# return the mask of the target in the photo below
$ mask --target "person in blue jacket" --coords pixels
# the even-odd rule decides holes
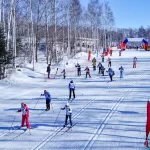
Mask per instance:
[[[44,89],[44,94],[41,94],[41,96],[45,96],[46,100],[46,107],[45,111],[51,110],[50,109],[51,96],[49,92],[45,90]]]
[[[69,90],[69,101],[71,98],[71,93],[73,93],[73,97],[75,98],[75,83],[74,85],[73,80],[71,80],[68,86]]]
[[[113,68],[109,68],[108,71],[105,72],[107,72],[109,76],[111,81],[113,80],[113,75],[115,74],[113,70],[111,69]]]
[[[119,68],[120,72],[120,78],[124,78],[123,77],[124,68],[122,66]]]

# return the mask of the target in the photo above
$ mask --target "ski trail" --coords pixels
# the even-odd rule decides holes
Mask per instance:
[[[84,150],[90,150],[94,144],[99,135],[101,134],[104,129],[106,125],[106,124],[116,110],[120,104],[120,102],[124,100],[124,99],[133,89],[136,84],[140,81],[141,81],[141,80],[145,75],[142,76],[142,77],[133,84],[133,86],[126,91],[123,96],[120,97],[117,101],[112,107],[108,113],[107,113],[102,122],[100,122],[100,124],[96,130],[95,130],[94,134],[93,134],[85,145],[83,149]]]
[[[114,85],[113,81],[112,83],[111,81],[112,85],[108,86],[101,94],[97,94],[97,96],[89,101],[86,105],[84,105],[74,116],[73,114],[72,120],[76,119],[82,112],[85,112],[83,111],[87,109],[85,108],[87,108],[96,100],[110,90]],[[38,145],[31,149],[34,150],[41,149],[45,144],[51,140],[57,135],[58,135],[59,131],[61,128],[60,126],[58,129],[57,127],[57,129],[52,132],[54,133],[52,133],[42,140]],[[120,82],[119,82],[115,82],[116,86],[118,83],[120,84]]]

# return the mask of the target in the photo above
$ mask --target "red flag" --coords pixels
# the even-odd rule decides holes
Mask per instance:
[[[121,45],[121,49],[126,49],[126,44],[124,42],[120,42],[122,43],[119,45]]]
[[[91,53],[91,51],[89,51],[88,54],[88,61],[90,61]]]
[[[144,144],[147,148],[148,146],[148,137],[150,130],[150,102],[148,100],[147,105],[147,116],[146,129],[146,140]]]

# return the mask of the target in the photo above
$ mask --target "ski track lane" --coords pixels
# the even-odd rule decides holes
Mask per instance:
[[[91,100],[85,105],[83,105],[85,106],[81,108],[80,111],[79,111],[73,116],[73,120],[78,116],[87,108],[96,100],[105,93],[110,90],[114,85],[114,83],[113,84],[113,86],[109,86],[106,88],[105,89],[101,94],[97,94],[97,96]],[[42,147],[49,141],[55,137],[60,131],[61,127],[58,127],[55,131],[46,137],[46,141],[45,142],[43,141],[39,146],[35,146],[37,147],[33,149],[36,149],[39,147]],[[114,108],[117,105],[118,106],[116,103],[112,108],[111,112],[107,114],[105,119],[104,120],[102,124],[107,120],[109,119],[107,119],[110,115],[113,116],[110,114],[113,114]],[[31,92],[35,90],[36,88],[34,89],[29,91],[23,92],[24,93],[14,95],[11,97],[9,98],[14,98],[14,97],[23,95]],[[0,137],[2,137],[13,133],[19,130],[13,130],[15,131],[11,132],[10,131],[6,133],[1,134]],[[14,140],[16,139],[20,136],[26,132],[22,131],[18,137],[18,135],[15,137],[11,139]],[[69,100],[66,98],[61,98],[61,100]],[[91,84],[91,83],[87,83],[85,86],[85,88],[89,85],[87,84]],[[123,100],[125,98],[121,98],[119,101]],[[113,82],[108,82],[110,81],[106,82],[106,83],[110,83],[110,84]],[[93,81],[98,80],[96,79],[92,80],[90,81]],[[94,138],[95,136],[95,134],[94,135],[94,137],[91,139],[96,139]],[[104,126],[102,130],[101,131],[103,130],[105,126]],[[115,83],[119,83],[117,82],[115,82]],[[118,81],[120,81],[119,79]],[[91,141],[93,140],[89,140]]]
[[[138,84],[138,82],[140,82],[143,77],[147,75],[142,75],[144,76],[140,76],[142,77],[134,83],[132,87],[127,90],[123,95],[123,96],[120,97],[117,101],[112,107],[108,113],[107,112],[106,117],[104,117],[103,121],[100,122],[100,124],[95,131],[94,134],[93,134],[85,145],[83,149],[84,150],[88,150],[92,149],[92,145],[93,146],[95,142],[98,137],[99,136],[100,136],[106,125],[109,119],[111,118],[115,111],[118,107],[120,105],[120,101],[121,103],[127,95],[133,90],[134,86]]]
[[[84,113],[84,109],[85,110],[96,100],[107,92],[112,89],[113,86],[116,85],[120,84],[120,80],[116,80],[119,82],[115,82],[116,83],[114,84],[115,83],[113,82],[109,82],[110,84],[112,83],[112,85],[110,85],[106,88],[105,89],[101,94],[97,94],[94,99],[89,100],[89,102],[82,107],[74,116],[73,114],[72,120],[76,119],[83,111]],[[52,133],[42,140],[40,144],[39,144],[33,148],[31,149],[34,150],[41,149],[47,142],[51,141],[54,137],[60,133],[62,127],[58,127],[57,129],[52,132]],[[132,83],[135,84],[135,83],[136,82]],[[106,119],[107,118],[103,119],[106,120]],[[139,81],[139,78],[138,79]],[[86,85],[87,87],[87,84]]]

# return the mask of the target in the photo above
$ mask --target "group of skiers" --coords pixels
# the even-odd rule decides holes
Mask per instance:
[[[21,104],[21,108],[16,112],[22,112],[22,118],[21,127],[24,127],[25,122],[28,129],[30,129],[29,116],[29,109],[27,105],[23,102]],[[66,105],[62,108],[60,109],[62,110],[66,109],[66,114],[64,128],[67,124],[67,121],[69,117],[70,123],[70,127],[72,127],[72,110],[68,101]],[[49,92],[46,90],[44,90],[44,93],[40,95],[43,96],[45,96],[46,102],[46,107],[45,111],[49,111],[50,109],[51,100],[51,96]],[[69,100],[70,100],[72,96],[73,94],[73,99],[75,99],[75,85],[73,81],[74,80],[71,80],[68,86],[69,92]],[[113,77],[115,74],[114,70],[111,67],[112,63],[111,62],[111,58],[108,58],[108,70],[105,72],[107,72],[109,76],[111,81],[113,80]],[[97,66],[98,70],[98,74],[102,74],[104,76],[105,69],[101,62],[99,62]],[[77,75],[80,76],[81,76],[81,67],[78,63],[75,67],[77,67]],[[90,70],[88,66],[87,65],[85,69],[86,73],[86,79],[88,75],[91,79]],[[124,67],[123,69],[122,65],[119,69],[120,73],[120,78],[123,78]],[[96,58],[94,57],[92,61],[93,65],[93,69],[95,72],[96,68]],[[133,59],[133,68],[136,68],[137,59],[135,56]],[[50,66],[51,66],[50,64],[47,66],[48,78],[50,78],[50,73],[51,69]],[[65,80],[66,74],[66,73],[65,69],[60,73],[64,73],[63,74]]]
[[[111,82],[113,79],[114,74],[115,74],[112,68],[111,69],[112,63],[111,59],[112,58],[108,57],[108,70],[106,71],[110,77]],[[102,76],[104,76],[105,70],[105,69],[101,62],[99,62],[97,66],[98,70],[98,74],[102,74]],[[81,67],[79,63],[76,63],[78,64],[74,66],[77,68],[77,76],[81,76]],[[84,71],[86,71],[86,75],[85,77],[86,79],[89,75],[89,78],[91,78],[90,69],[87,65]],[[92,59],[93,71],[97,70],[96,69],[96,63],[97,61],[95,57]],[[122,66],[119,68],[120,72],[120,78],[124,78],[123,77],[124,68]],[[48,78],[50,78],[51,65],[50,63],[47,67]],[[133,59],[133,68],[136,68],[137,59],[135,56]],[[63,71],[61,72],[63,75],[64,80],[66,77],[66,71],[64,68]],[[104,55],[100,56],[102,57],[102,62],[104,62]]]
[[[29,130],[31,126],[30,127],[29,118],[29,109],[27,105],[23,102],[21,104],[21,108],[16,112],[22,112],[22,116],[21,127],[24,127],[25,122],[26,122],[26,126]],[[64,127],[67,126],[67,121],[69,117],[70,123],[70,127],[72,127],[72,110],[68,101],[67,104],[62,108],[60,109],[63,110],[65,109],[66,111],[66,115]],[[41,94],[41,96],[45,96],[46,102],[46,107],[45,111],[49,111],[50,109],[51,97],[50,93],[46,90],[45,89],[43,94]],[[69,90],[69,101],[71,98],[73,93],[73,97],[75,100],[75,83],[74,85],[73,80],[71,80],[68,86]]]

